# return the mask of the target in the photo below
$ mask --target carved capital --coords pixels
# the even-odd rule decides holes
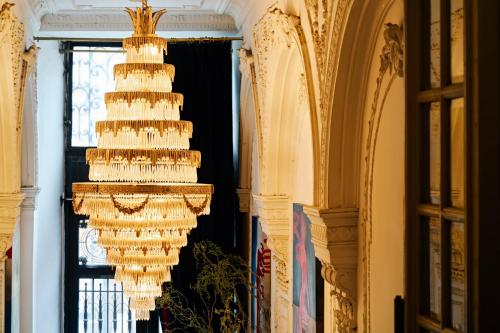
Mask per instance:
[[[314,207],[309,207],[305,206],[304,211],[311,221],[311,226],[312,240],[315,250],[316,255],[321,262],[332,265],[337,268],[340,267],[355,267],[357,263],[358,233],[358,218],[359,214],[358,209],[321,209]]]
[[[322,263],[322,276],[328,283],[332,285],[332,295],[334,300],[335,326],[335,332],[352,332],[355,326],[356,320],[355,302],[356,298],[358,247],[358,223],[359,213],[357,208],[347,209],[321,209],[314,207],[304,207],[304,211],[311,221],[311,226],[312,240],[315,250],[316,255]]]
[[[240,212],[244,213],[248,213],[250,209],[250,189],[243,189],[239,188],[236,190],[239,200],[239,208]]]
[[[253,196],[255,204],[254,207],[255,207],[264,232],[271,238],[278,236],[285,236],[288,240],[289,230],[288,232],[289,225],[290,207],[287,196],[257,195]]]
[[[17,194],[0,194],[0,259],[4,257],[7,250],[11,247],[12,243],[12,238],[16,224],[19,219],[20,215],[20,207],[25,194],[19,193]]]
[[[21,206],[24,211],[24,209],[31,210],[35,210],[37,207],[37,198],[40,191],[40,189],[35,187],[24,187],[26,188],[22,188],[22,192],[25,196]]]

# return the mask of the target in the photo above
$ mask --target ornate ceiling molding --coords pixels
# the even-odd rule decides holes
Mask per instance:
[[[123,13],[115,11],[111,12],[101,11],[73,11],[62,12],[55,14],[49,14],[44,16],[41,21],[41,31],[130,31],[130,23],[128,17]],[[178,13],[165,15],[158,27],[158,31],[213,31],[236,32],[237,30],[235,23],[232,17],[228,15],[220,15],[201,12],[197,13]]]

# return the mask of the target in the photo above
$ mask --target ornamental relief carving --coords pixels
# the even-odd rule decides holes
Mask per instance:
[[[260,115],[259,124],[257,125],[261,132],[261,136],[263,140],[261,144],[262,156],[268,156],[269,146],[265,140],[271,139],[271,110],[269,104],[269,91],[270,69],[274,66],[272,54],[278,52],[283,48],[289,48],[293,45],[297,45],[297,28],[300,24],[300,17],[285,14],[281,9],[275,7],[271,7],[255,26],[253,31],[254,39],[254,52],[256,67],[256,80]],[[266,166],[265,161],[259,166],[261,167],[260,174],[262,184],[267,184],[267,176],[264,170]]]
[[[372,237],[372,201],[375,159],[378,135],[386,99],[389,92],[395,80],[404,76],[404,53],[403,40],[404,36],[402,26],[395,24],[388,23],[385,25],[384,36],[385,43],[382,48],[380,56],[380,64],[378,76],[376,80],[376,87],[373,98],[368,121],[368,132],[365,147],[365,152],[364,161],[365,167],[363,191],[362,229],[363,239],[363,259],[364,267],[363,282],[365,286],[364,291],[365,325],[369,332],[370,318],[370,283],[369,278],[371,269],[370,264]]]
[[[318,187],[320,206],[328,202],[326,191],[327,158],[328,158],[327,150],[330,103],[333,98],[330,94],[331,88],[336,79],[337,66],[340,50],[340,39],[345,27],[348,12],[354,0],[305,0],[305,4],[313,43],[314,52],[316,60],[316,70],[319,81],[319,107],[320,137],[319,178]]]
[[[276,277],[280,285],[284,290],[288,290],[288,281],[289,283],[287,265],[286,261],[282,260],[282,257],[275,254],[273,254],[272,259],[274,261],[276,272],[275,270],[276,276]]]
[[[0,234],[0,264],[1,264],[5,257],[7,251],[12,245],[12,234]]]
[[[336,270],[331,264],[322,263],[322,276],[332,287],[331,296],[333,304],[334,316],[334,333],[350,333],[356,328],[355,309],[355,293],[354,291],[356,280],[355,272],[356,268],[352,268],[351,271],[347,270]]]
[[[286,264],[286,263],[288,259],[288,237],[284,236],[281,237],[268,234],[269,240],[269,246],[272,251],[273,255],[273,257],[275,257]]]

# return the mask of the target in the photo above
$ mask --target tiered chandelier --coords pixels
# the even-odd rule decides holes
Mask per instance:
[[[171,92],[175,73],[174,65],[163,64],[168,42],[156,34],[156,27],[165,10],[154,12],[146,0],[142,0],[142,7],[135,10],[127,9],[134,26],[134,35],[123,40],[123,46],[126,52],[126,63],[115,66],[116,91],[107,93],[105,97],[107,112],[106,120],[97,122],[98,148],[86,150],[86,159],[90,167],[89,178],[91,183],[73,183],[73,205],[75,213],[89,216],[89,225],[98,231],[98,244],[107,250],[107,263],[116,267],[115,280],[122,282],[125,295],[130,298],[130,306],[138,320],[149,320],[149,312],[155,308],[155,298],[161,296],[163,282],[169,281],[172,267],[178,263],[180,249],[186,245],[189,232],[197,226],[197,215],[209,215],[213,185],[197,184],[197,171],[201,158],[200,151],[189,151],[189,140],[192,135],[192,122],[180,121],[180,111],[183,105],[183,95]]]

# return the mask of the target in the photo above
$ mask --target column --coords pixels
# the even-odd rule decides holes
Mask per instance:
[[[289,273],[288,268],[290,239],[289,241],[290,207],[288,197],[284,196],[260,195],[254,195],[255,205],[263,230],[268,237],[272,260],[271,261],[271,327],[274,332],[290,332],[289,321],[291,314],[291,303],[289,293]]]
[[[6,271],[5,267],[6,261],[6,252],[12,245],[12,238],[16,224],[20,216],[20,209],[21,203],[25,195],[21,193],[16,193],[14,194],[0,194],[0,333],[4,333],[5,321],[5,275]]]
[[[356,305],[358,242],[358,223],[359,213],[357,208],[339,209],[321,209],[314,207],[304,207],[305,212],[311,220],[312,241],[315,249],[316,257],[322,262],[322,276],[329,285],[332,303],[325,297],[325,322],[325,327],[334,327],[334,333],[350,333],[356,330]],[[328,316],[333,313],[333,318]]]

